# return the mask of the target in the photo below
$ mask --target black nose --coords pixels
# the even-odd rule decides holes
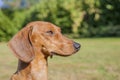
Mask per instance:
[[[79,50],[81,46],[79,43],[74,42],[74,44],[73,44],[75,49]]]

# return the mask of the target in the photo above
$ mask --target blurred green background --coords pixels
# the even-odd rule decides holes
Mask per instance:
[[[17,60],[10,50],[7,46],[7,41],[11,39],[13,36],[15,34],[21,29],[28,23],[30,22],[39,20],[40,21],[47,21],[52,23],[60,27],[61,27],[62,31],[63,34],[73,39],[78,42],[82,44],[81,50],[76,54],[66,58],[54,56],[53,59],[49,59],[49,70],[48,72],[49,80],[120,80],[120,0],[0,0],[0,80],[8,80],[13,73],[14,73],[17,68]]]
[[[85,37],[120,37],[120,0],[77,0],[0,0],[1,7],[0,12],[0,41],[6,41],[8,40],[17,32],[28,23],[32,21],[36,21],[39,20],[51,22],[62,28],[63,33],[67,35],[69,34],[69,36],[74,38]]]

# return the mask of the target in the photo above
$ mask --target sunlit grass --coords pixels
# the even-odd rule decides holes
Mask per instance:
[[[120,38],[95,38],[91,39],[77,39],[74,41],[80,42],[82,46],[80,51],[74,55],[73,55],[69,57],[65,57],[55,56],[54,55],[52,59],[49,58],[49,75],[49,80],[120,80]],[[17,65],[17,60],[11,52],[6,45],[6,43],[0,43],[0,80],[8,80],[11,75],[15,72]]]

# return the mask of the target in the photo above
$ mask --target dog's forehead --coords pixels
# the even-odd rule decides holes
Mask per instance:
[[[51,23],[46,22],[46,23],[39,24],[38,27],[40,30],[45,31],[51,30],[54,31],[59,29],[60,28],[55,25]]]

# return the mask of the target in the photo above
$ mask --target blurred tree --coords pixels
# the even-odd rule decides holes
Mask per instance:
[[[119,17],[120,11],[120,0],[113,0],[115,1],[109,0],[6,0],[3,2],[9,6],[0,9],[0,41],[2,41],[9,40],[14,34],[28,23],[32,21],[40,20],[44,21],[48,21],[53,23],[62,28],[63,33],[68,34],[72,34],[73,37],[95,37],[114,36],[120,36],[120,25],[119,20],[120,22],[120,15]]]
[[[97,36],[95,37],[104,36],[120,36],[120,26],[119,22],[120,18],[118,14],[120,14],[120,4],[119,6],[120,1],[119,0],[115,0],[113,3],[112,0],[95,0],[91,1],[89,0],[85,0],[84,3],[83,2],[85,8],[83,9],[87,12],[86,13],[83,20],[81,26],[80,24],[81,28],[79,28],[79,34],[80,34],[84,37],[93,37]]]

